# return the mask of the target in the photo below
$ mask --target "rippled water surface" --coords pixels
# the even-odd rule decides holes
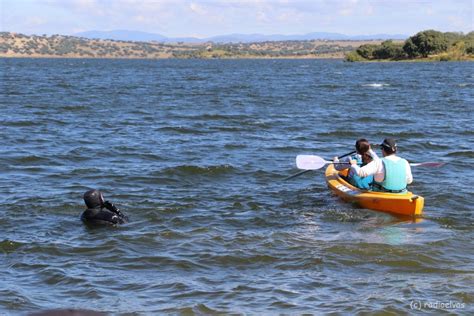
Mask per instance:
[[[300,60],[250,60],[222,61],[174,60],[150,61],[42,59],[0,59],[0,314],[21,314],[52,308],[84,308],[114,313],[151,314],[210,313],[289,314],[338,312],[344,314],[369,312],[410,313],[414,301],[423,304],[422,309],[435,313],[440,311],[425,304],[445,301],[458,304],[454,312],[468,314],[474,312],[473,146],[474,63],[387,63],[353,64],[340,61]],[[361,136],[378,143],[385,137],[398,138],[400,155],[414,162],[439,161],[448,163],[442,168],[413,168],[415,182],[409,189],[425,197],[424,217],[420,222],[404,221],[385,214],[362,209],[339,200],[327,190],[322,170],[287,181],[281,180],[295,172],[294,157],[306,152],[330,158],[352,150],[355,140]],[[82,194],[90,188],[99,188],[132,219],[122,227],[88,228],[78,219],[84,208]]]

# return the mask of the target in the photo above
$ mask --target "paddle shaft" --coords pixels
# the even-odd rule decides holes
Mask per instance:
[[[287,177],[284,179],[282,180],[286,181],[299,176],[306,173],[310,171],[313,171],[311,170],[305,170],[301,171],[288,177]]]
[[[356,153],[356,151],[352,151],[352,152],[345,154],[341,156],[336,157],[339,159],[340,159],[351,155]]]

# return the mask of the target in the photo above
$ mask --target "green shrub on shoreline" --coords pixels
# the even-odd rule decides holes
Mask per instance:
[[[443,33],[435,30],[427,30],[419,32],[406,40],[403,44],[395,43],[391,40],[383,41],[380,45],[368,44],[362,45],[354,51],[347,54],[345,60],[350,62],[365,61],[401,61],[405,60],[450,61],[474,60],[474,31],[467,34],[450,32]]]

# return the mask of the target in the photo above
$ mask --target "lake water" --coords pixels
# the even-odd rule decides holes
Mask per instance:
[[[257,314],[345,313],[411,313],[413,308],[436,314],[443,310],[461,314],[474,313],[474,223],[472,202],[474,170],[474,63],[349,63],[331,60],[174,60],[0,59],[0,314],[14,315],[55,308],[83,308],[128,315],[240,313]],[[362,136],[377,144],[387,137],[398,138],[400,155],[413,162],[438,161],[447,163],[441,168],[413,168],[414,181],[409,190],[425,197],[424,218],[420,221],[403,221],[389,215],[357,208],[340,200],[327,189],[323,169],[285,182],[284,178],[298,171],[295,167],[295,155],[306,153],[330,158],[353,150],[354,141]],[[131,223],[118,227],[88,228],[79,219],[85,207],[81,195],[90,188],[97,188],[131,218]]]

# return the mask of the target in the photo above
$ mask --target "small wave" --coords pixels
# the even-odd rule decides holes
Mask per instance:
[[[230,115],[216,114],[202,114],[204,115],[200,115],[189,117],[190,118],[195,119],[208,120],[212,121],[215,120],[219,121],[224,120],[234,120],[249,119],[250,117],[246,115],[235,115],[229,114]]]
[[[450,229],[457,228],[462,226],[462,223],[458,220],[456,218],[448,217],[431,217],[430,220],[437,223],[441,225],[441,227],[447,228]],[[446,198],[449,199],[449,198],[450,197]]]
[[[23,121],[6,121],[2,122],[2,125],[6,126],[17,127],[24,127],[33,126],[37,125],[37,122],[32,121],[28,121],[27,120]]]
[[[57,87],[63,88],[67,89],[73,87],[73,85],[69,83],[63,82],[61,82],[57,84]]]
[[[148,266],[157,264],[163,267],[169,267],[175,269],[189,270],[202,268],[203,266],[191,260],[162,256],[141,256],[138,261],[135,257],[123,258],[123,264],[121,264],[121,267],[129,270],[135,270],[144,269]]]
[[[228,149],[240,149],[245,148],[248,146],[244,144],[227,144],[223,146],[225,147],[223,148]]]
[[[160,310],[160,313],[167,314],[190,315],[223,315],[228,313],[227,311],[223,310],[220,311],[215,309],[212,309],[202,303],[200,303],[194,306],[187,306],[176,308],[169,308]]]
[[[183,165],[175,167],[170,168],[166,168],[164,171],[165,174],[177,174],[175,173],[186,175],[220,175],[224,174],[229,173],[235,170],[233,166],[226,164],[222,164],[224,165],[220,165],[204,167],[192,165]]]
[[[26,306],[30,306],[31,307],[33,305],[29,298],[25,296],[14,290],[5,289],[3,290],[4,289],[0,290],[0,306],[2,306],[2,309],[5,308],[12,311],[17,310]]]
[[[266,148],[269,150],[286,153],[287,152],[292,152],[290,153],[296,152],[301,150],[301,147],[293,146],[274,146]]]
[[[383,134],[383,138],[387,137],[391,137],[395,138],[399,142],[398,146],[402,146],[403,148],[403,139],[408,139],[419,138],[424,139],[425,136],[426,138],[426,132],[408,131],[402,131],[404,132],[389,133]]]
[[[14,241],[6,239],[0,242],[0,252],[4,253],[4,254],[8,253],[13,252],[20,248],[25,244],[23,243]]]
[[[428,142],[424,142],[411,145],[415,148],[418,148],[434,150],[449,149],[452,147],[448,145],[435,142],[427,141]]]
[[[167,127],[158,128],[157,130],[161,131],[165,131],[176,132],[183,134],[205,134],[210,133],[205,131],[191,128],[187,128],[182,126],[165,126]]]
[[[40,173],[45,171],[48,170],[48,167],[44,166],[16,166],[15,169],[19,171],[21,170],[22,173],[27,173],[31,174],[36,173]]]
[[[466,150],[468,151],[457,151],[449,153],[445,156],[450,157],[457,157],[470,158],[474,158],[474,151],[470,150]]]
[[[344,87],[343,86],[336,84],[320,84],[318,85],[315,86],[319,88],[336,89]]]
[[[247,130],[242,127],[223,126],[222,126],[218,126],[220,127],[216,127],[212,129],[216,131],[229,132],[236,132],[243,131]]]
[[[193,76],[187,76],[189,77],[185,77],[184,80],[187,81],[203,81],[207,79],[205,77]]]
[[[71,112],[79,112],[85,110],[86,110],[89,108],[85,105],[64,105],[60,107],[59,110],[63,110]]]
[[[43,157],[35,155],[25,155],[27,156],[17,157],[11,160],[13,160],[17,163],[23,164],[34,163],[46,163],[50,161],[48,158]]]
[[[366,220],[371,217],[370,211],[363,209],[348,209],[350,210],[344,209],[345,210],[339,209],[331,209],[333,210],[328,210],[324,212],[323,218],[328,221],[341,222],[350,222],[354,223],[367,221]]]
[[[96,178],[97,176],[98,175],[103,174],[103,170],[93,167],[85,167],[83,168],[76,168],[69,172],[68,175],[71,176],[79,176],[84,177],[88,175],[93,177]],[[57,175],[53,174],[49,176],[52,177],[58,177],[60,178],[64,176],[62,175]]]
[[[62,285],[77,286],[86,282],[83,279],[71,276],[64,272],[64,270],[62,269],[51,267],[47,267],[40,270],[38,273],[46,284],[56,285],[54,286]]]
[[[364,84],[361,86],[366,87],[378,88],[390,86],[390,84],[382,83],[370,83],[368,84]]]
[[[378,119],[374,117],[362,116],[364,117],[357,118],[357,121],[361,123],[365,123],[372,122]]]
[[[324,263],[323,259],[319,257],[307,257],[309,258],[304,258],[297,260],[292,261],[294,262],[287,261],[283,263],[276,266],[277,269],[284,270],[289,270],[310,269],[315,267]]]
[[[156,154],[150,153],[146,153],[144,154],[140,154],[140,156],[139,156],[141,160],[156,161],[165,161],[166,159],[161,156],[160,156]],[[134,156],[135,156],[135,154],[131,154]]]
[[[297,307],[297,305],[293,303],[283,301],[279,300],[278,300],[271,303],[270,306],[275,307],[279,309],[289,309]]]
[[[239,124],[252,127],[266,128],[270,128],[272,127],[274,122],[272,120],[268,120],[262,119],[258,120],[252,119],[254,120],[245,120],[238,122]]]
[[[357,131],[347,130],[338,130],[334,131],[318,133],[318,136],[327,137],[351,137],[353,138],[357,136],[358,134],[358,132]]]
[[[458,134],[463,135],[467,135],[469,136],[474,135],[474,130],[465,130],[458,132]]]
[[[373,116],[369,116],[355,117],[355,118],[357,121],[358,122],[366,123],[370,123],[378,121],[380,118],[380,117],[374,114]],[[398,124],[402,125],[403,124],[407,124],[414,123],[415,121],[415,120],[408,118],[397,118],[397,120]]]
[[[212,265],[216,264],[220,266],[241,266],[267,264],[278,262],[280,259],[279,257],[263,254],[256,254],[248,256],[232,255],[222,255],[202,254],[200,260],[207,265]]]
[[[160,237],[164,238],[165,239],[185,239],[189,237],[188,235],[178,231],[167,229],[165,229],[159,233]]]

